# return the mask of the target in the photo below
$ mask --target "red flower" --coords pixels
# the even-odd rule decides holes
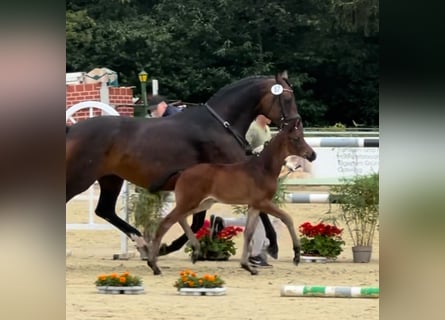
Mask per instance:
[[[203,224],[203,227],[201,228],[210,228],[210,221],[206,219]]]
[[[325,224],[321,222],[317,224],[313,225],[309,222],[305,222],[299,226],[299,231],[302,235],[300,241],[303,254],[310,255],[317,255],[334,258],[338,256],[342,251],[341,246],[345,244],[341,237],[342,229],[340,229],[334,225]]]
[[[205,220],[203,225],[195,234],[197,239],[199,240],[205,237],[210,235],[210,231],[209,226],[210,226],[210,222],[207,221],[209,220]]]
[[[340,229],[334,225],[325,224],[321,222],[316,225],[313,225],[307,221],[299,226],[299,232],[303,235],[309,237],[314,237],[318,235],[320,235],[330,237],[338,236],[342,233],[343,229]]]
[[[217,234],[217,238],[221,239],[225,239],[228,240],[239,234],[239,233],[243,231],[243,228],[236,226],[228,226],[223,229]]]

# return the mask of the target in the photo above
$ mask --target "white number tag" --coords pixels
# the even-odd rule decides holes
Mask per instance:
[[[283,90],[283,88],[280,84],[276,84],[272,86],[271,89],[272,94],[277,95],[278,95],[282,94]]]

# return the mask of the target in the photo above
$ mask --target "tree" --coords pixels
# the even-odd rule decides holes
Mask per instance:
[[[88,50],[88,48],[92,46],[93,38],[92,30],[96,25],[93,19],[88,16],[86,10],[74,11],[67,10],[66,15],[66,51],[67,71],[75,72],[84,66],[85,60],[83,53]]]
[[[137,74],[143,67],[149,74],[149,79],[155,78],[159,80],[161,93],[172,99],[181,99],[188,102],[204,102],[220,88],[227,84],[247,76],[263,74],[274,74],[279,71],[287,70],[294,90],[298,105],[306,126],[329,125],[339,122],[352,126],[352,120],[369,125],[378,125],[378,0],[372,0],[280,0],[183,0],[179,1],[109,0],[72,0],[67,2],[67,71],[86,71],[99,66],[105,66],[118,72],[120,83],[126,85],[138,85]]]

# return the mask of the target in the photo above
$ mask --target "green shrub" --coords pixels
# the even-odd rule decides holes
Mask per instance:
[[[154,233],[159,223],[162,218],[161,212],[161,208],[163,204],[163,198],[161,192],[155,193],[150,193],[147,189],[143,188],[136,187],[136,192],[131,195],[129,201],[129,211],[133,216],[136,227],[142,227],[144,231],[144,238],[149,239]]]
[[[379,218],[379,174],[375,173],[370,175],[358,176],[347,179],[343,179],[343,184],[337,185],[331,188],[332,195],[340,205],[341,210],[340,219],[344,221],[352,239],[354,246],[371,246]]]

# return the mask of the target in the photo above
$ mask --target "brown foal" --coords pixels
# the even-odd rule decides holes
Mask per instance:
[[[202,163],[186,169],[177,180],[175,188],[176,206],[161,222],[157,229],[155,236],[148,247],[148,264],[152,269],[155,275],[162,273],[157,265],[157,259],[160,243],[164,235],[174,223],[179,222],[187,235],[194,250],[192,257],[193,263],[198,259],[200,248],[199,243],[186,220],[187,216],[200,211],[207,210],[216,202],[228,204],[245,204],[249,206],[244,236],[244,242],[241,263],[241,267],[249,271],[252,275],[257,274],[257,269],[248,265],[248,256],[249,246],[258,220],[259,212],[266,212],[282,220],[287,227],[292,238],[294,254],[293,261],[297,266],[300,260],[300,242],[295,230],[292,219],[288,214],[276,206],[272,201],[277,188],[277,180],[285,158],[290,155],[297,155],[311,161],[315,160],[316,156],[315,152],[305,141],[300,115],[296,119],[290,120],[270,142],[258,156],[254,156],[245,161],[232,164],[218,164]]]

